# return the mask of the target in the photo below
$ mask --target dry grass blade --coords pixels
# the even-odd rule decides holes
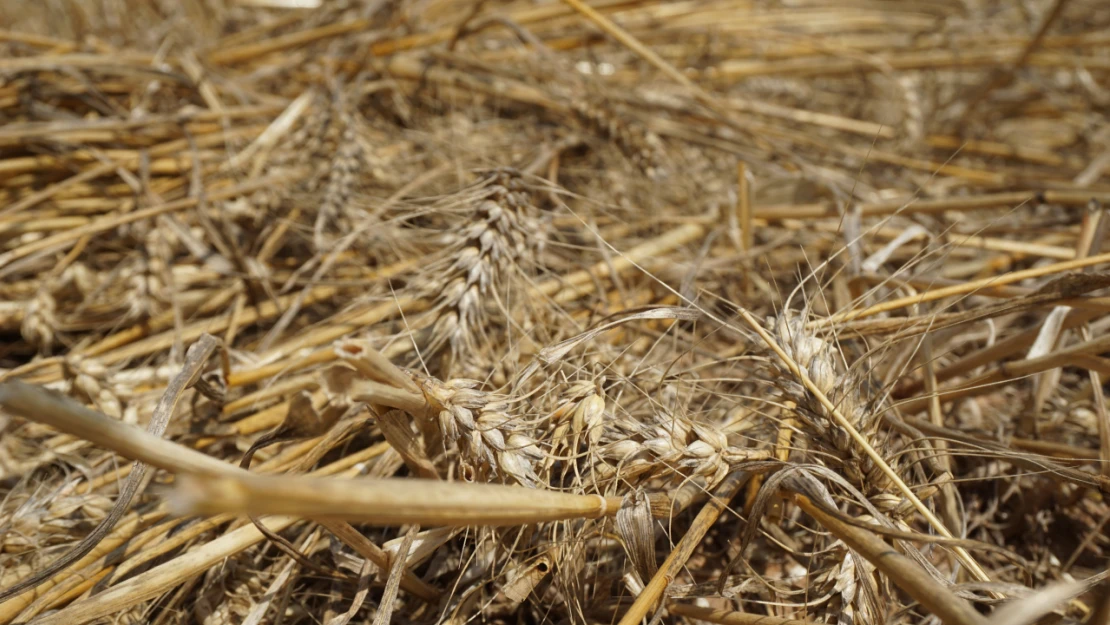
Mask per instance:
[[[653,520],[649,500],[644,492],[636,491],[625,498],[620,510],[616,514],[616,529],[621,538],[628,556],[641,580],[650,580],[657,571]]]
[[[371,578],[375,571],[373,566],[368,559],[363,565],[359,572],[358,590],[352,600],[351,605],[347,612],[341,614],[326,622],[326,625],[346,625],[358,612],[362,607],[369,592]]]
[[[375,617],[374,625],[389,625],[393,610],[393,603],[396,598],[402,576],[406,568],[406,561],[414,538],[419,530],[419,526],[413,525],[406,532],[402,543],[392,562],[386,586],[378,613]]]

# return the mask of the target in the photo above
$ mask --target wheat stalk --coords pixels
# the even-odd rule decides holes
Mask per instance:
[[[615,514],[619,501],[595,495],[579,495],[493,484],[471,484],[419,479],[343,480],[291,477],[235,475],[214,479],[183,479],[170,500],[178,514],[209,514],[294,515],[322,519],[358,521],[382,525],[404,525],[412,523],[435,526],[516,525],[568,519],[593,519]]]

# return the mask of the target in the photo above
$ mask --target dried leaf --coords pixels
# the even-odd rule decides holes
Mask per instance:
[[[513,570],[507,575],[508,580],[501,589],[501,593],[509,602],[509,609],[514,610],[531,595],[537,586],[551,573],[554,563],[553,555],[548,553]]]
[[[616,529],[622,540],[625,550],[641,582],[652,579],[657,570],[654,524],[649,498],[641,488],[625,496],[616,517]]]

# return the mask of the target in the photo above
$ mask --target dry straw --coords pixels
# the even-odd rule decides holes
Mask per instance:
[[[556,0],[533,2],[324,3],[279,1],[150,3],[98,0],[74,10],[51,2],[0,4],[0,242],[0,623],[283,623],[654,622],[665,620],[730,624],[1096,622],[1107,610],[1102,590],[1110,416],[1105,405],[1108,255],[1100,247],[1107,203],[1107,38],[1097,0],[1062,0],[1039,6],[972,0],[957,6],[885,2],[857,6]]]

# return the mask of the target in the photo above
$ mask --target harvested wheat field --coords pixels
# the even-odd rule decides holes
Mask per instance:
[[[1101,0],[960,1],[552,0],[184,0],[0,0],[0,624],[395,625],[885,624],[1004,625],[1110,623],[1110,421],[1103,376],[1110,376],[1110,28],[1110,4]]]

